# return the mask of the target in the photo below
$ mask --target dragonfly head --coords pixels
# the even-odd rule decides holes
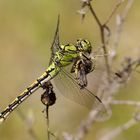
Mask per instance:
[[[92,47],[90,42],[86,39],[78,39],[76,43],[76,45],[79,51],[84,51],[82,52],[89,53],[90,54],[92,50]]]

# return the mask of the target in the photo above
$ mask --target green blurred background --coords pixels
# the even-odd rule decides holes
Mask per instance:
[[[80,8],[80,0],[38,0],[0,0],[0,90],[0,110],[4,109],[9,103],[31,83],[44,72],[48,65],[50,54],[50,48],[53,38],[56,26],[57,16],[61,14],[60,33],[60,38],[62,43],[74,43],[77,38],[87,38],[96,46],[100,45],[100,35],[98,27],[90,12],[87,15],[85,21],[81,24],[81,17],[77,12]],[[77,130],[81,121],[86,118],[88,111],[87,109],[64,98],[58,92],[57,97],[57,102],[50,110],[51,127],[50,128],[54,134],[61,137],[61,133],[65,131],[74,134]],[[125,22],[118,51],[118,56],[114,65],[116,69],[124,56],[131,56],[135,58],[140,55],[139,51],[140,45],[139,41],[140,33],[139,29],[140,15],[139,11],[140,5],[140,0],[135,0],[134,4]],[[47,139],[47,129],[45,115],[41,112],[44,108],[40,101],[41,90],[39,90],[19,107],[20,111],[27,117],[31,116],[31,120],[35,119],[32,127],[39,140],[43,140]],[[86,140],[97,140],[99,136],[104,134],[116,127],[128,121],[132,116],[134,109],[133,107],[123,106],[113,106],[113,115],[111,119],[103,123],[103,122],[95,124],[86,138]],[[28,126],[24,120],[19,116],[19,110],[12,113],[5,123],[0,126],[0,140],[32,140],[31,136],[28,133]],[[116,98],[119,99],[140,100],[140,87],[138,86],[140,81],[140,76],[136,73],[128,85],[121,89]],[[102,22],[106,19],[114,7],[117,0],[106,0],[108,1],[98,0],[99,1],[91,2]],[[116,137],[116,140],[130,140],[134,139],[137,140],[140,136],[140,125],[138,124]],[[113,36],[113,31],[115,31],[115,20],[116,14],[109,23],[109,25],[112,31],[111,43],[113,44],[114,34]],[[121,12],[126,3],[125,1],[116,13]]]

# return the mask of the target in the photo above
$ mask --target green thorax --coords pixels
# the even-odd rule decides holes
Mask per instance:
[[[47,71],[50,75],[52,78],[60,71],[61,67],[62,67],[66,66],[70,64],[78,57],[79,57],[79,54],[76,46],[71,44],[67,44],[69,45],[61,45],[59,50],[55,52],[55,55],[53,57],[52,62],[47,69]]]

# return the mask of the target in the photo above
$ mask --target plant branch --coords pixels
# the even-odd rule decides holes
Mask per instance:
[[[106,108],[106,116],[101,119],[101,121],[104,121],[110,118],[112,113],[109,107],[112,102],[113,98],[114,100],[114,95],[116,95],[116,94],[121,87],[126,84],[128,77],[130,77],[132,73],[133,70],[136,70],[131,68],[137,66],[138,63],[139,65],[139,59],[135,60],[133,60],[129,58],[130,59],[125,59],[125,61],[123,61],[123,67],[120,71],[122,80],[121,82],[115,78],[114,79],[111,83],[104,82],[107,83],[101,86],[103,87],[100,87],[98,92],[102,92],[107,96],[102,99],[103,103]],[[98,119],[99,116],[101,112],[101,110],[97,108],[96,110],[91,110],[87,118],[80,126],[77,133],[76,133],[75,137],[72,136],[67,134],[65,138],[65,140],[83,140],[89,131],[90,129]],[[131,104],[135,104],[131,102],[132,103],[128,102]],[[118,77],[117,77],[117,78],[121,79]],[[131,123],[130,121],[129,123]],[[98,93],[97,94],[98,96]]]
[[[48,140],[50,140],[50,136],[53,135],[51,136],[55,136],[51,131],[50,133],[49,126],[49,106],[51,106],[55,104],[56,99],[55,92],[53,90],[53,86],[51,82],[49,81],[47,82],[45,82],[43,86],[42,84],[42,88],[46,91],[41,95],[41,102],[45,105],[45,109],[42,111],[45,112],[46,116],[46,120],[47,130],[47,136]]]
[[[111,103],[113,105],[129,105],[136,106],[140,107],[140,101],[136,101],[126,100],[112,100]]]
[[[110,29],[104,24],[102,25],[99,19],[92,6],[90,2],[89,1],[88,6],[90,10],[98,25],[100,29],[101,38],[102,46],[104,53],[105,54],[109,53],[108,52],[105,41],[105,34],[104,29],[108,29],[106,30]],[[110,68],[109,64],[108,57],[107,55],[104,55],[106,68],[108,76],[108,80],[110,76]]]
[[[86,11],[84,9],[87,5],[89,9],[98,25],[100,30],[101,40],[103,50],[104,54],[108,54],[107,45],[106,39],[105,36],[106,36],[105,34],[105,30],[107,30],[109,34],[110,37],[110,30],[108,26],[107,25],[107,24],[111,19],[114,14],[118,8],[122,3],[124,0],[120,0],[115,6],[115,7],[112,11],[108,18],[107,19],[104,24],[102,24],[99,18],[93,8],[91,4],[91,1],[93,0],[82,0],[83,4],[82,3],[82,8],[79,13],[82,14],[82,17],[85,17]],[[106,69],[108,77],[108,81],[110,81],[110,70],[111,72],[110,68],[109,59],[107,55],[104,55]]]
[[[46,119],[47,131],[48,140],[50,140],[50,136],[49,125],[49,107],[50,106],[46,105],[46,111],[45,109],[46,115]]]
[[[137,124],[140,120],[140,113],[136,113],[134,117],[127,122],[120,126],[114,129],[99,139],[102,140],[111,140],[115,138],[117,138],[115,137],[121,134],[121,133],[127,130]]]
[[[120,68],[119,72],[116,72],[114,76],[116,76],[111,79],[111,82],[108,82],[109,79],[106,79],[104,76],[102,79],[103,82],[99,88],[97,92],[97,95],[100,94],[104,95],[102,99],[102,101],[107,111],[107,115],[110,115],[105,118],[109,118],[111,113],[110,104],[116,103],[120,104],[124,102],[123,101],[119,102],[117,100],[114,100],[114,97],[117,93],[120,88],[127,83],[128,79],[130,79],[131,76],[133,71],[139,66],[140,66],[140,59],[134,60],[133,59],[129,57],[130,58],[124,59],[123,63],[122,68]],[[102,47],[104,54],[106,70],[107,70],[108,77],[110,77],[110,67],[108,55],[105,54],[108,54],[106,39],[105,30],[108,30],[109,32],[109,29],[107,25],[116,11],[123,1],[124,0],[120,0],[116,5],[107,19],[104,24],[102,24],[96,13],[93,8],[89,0],[81,0],[84,2],[83,7],[88,6],[88,8],[92,14],[99,27],[100,30]],[[101,113],[100,110],[96,109],[98,110],[91,110],[86,120],[82,122],[75,136],[70,135],[66,133],[65,134],[65,140],[83,140],[87,134],[88,134],[90,129],[94,124],[97,120],[97,118],[100,114]],[[115,129],[114,130],[115,135],[116,133],[116,136],[125,130],[133,126],[139,121],[140,121],[140,115],[137,115],[129,121],[121,126]],[[137,102],[137,104],[131,101],[128,101],[124,104],[137,105],[139,106],[140,103]],[[129,8],[133,5],[129,3],[133,1],[131,0],[128,0],[128,2],[126,6],[127,8],[125,9],[131,9]],[[110,139],[103,139],[107,137],[104,137],[104,136],[100,139],[105,140],[112,140]],[[126,17],[124,16],[123,16],[124,18]],[[105,120],[104,117],[103,120]]]
[[[92,14],[100,28],[102,28],[102,25],[99,19],[92,6],[90,2],[89,1],[88,6]]]
[[[113,16],[116,12],[117,10],[124,1],[125,0],[122,0],[118,1],[118,2],[113,9],[111,13],[108,17],[104,24],[105,25],[107,25]]]
[[[92,110],[89,114],[87,120],[83,122],[82,123],[80,126],[76,136],[74,137],[73,137],[70,135],[66,133],[64,134],[65,140],[83,140],[86,135],[88,132],[91,126],[91,124],[92,126],[95,121],[94,118],[96,118],[99,112],[98,110]]]
[[[117,15],[116,22],[116,30],[114,44],[114,49],[116,49],[119,45],[120,40],[121,36],[120,38],[121,35],[123,26],[128,14],[131,9],[134,2],[134,0],[128,0],[127,4],[124,9],[122,13],[123,14]]]

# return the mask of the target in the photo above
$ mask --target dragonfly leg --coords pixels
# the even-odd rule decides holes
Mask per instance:
[[[71,73],[72,72],[76,73],[75,74],[75,80],[76,78],[78,85],[81,87],[79,88],[83,88],[87,86],[87,80],[85,72],[84,65],[82,61],[82,59],[77,59],[74,63],[72,67]]]
[[[78,83],[81,89],[86,87],[87,85],[87,78],[84,70],[82,69],[81,68],[78,72],[79,78]]]
[[[77,59],[73,65],[72,69],[75,73],[78,84],[79,85],[81,89],[86,87],[88,83],[87,80],[87,74],[93,71],[94,69],[92,61],[89,59],[84,58],[80,58],[78,59]]]

